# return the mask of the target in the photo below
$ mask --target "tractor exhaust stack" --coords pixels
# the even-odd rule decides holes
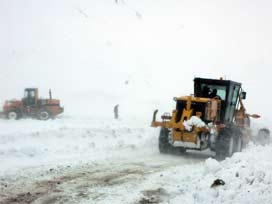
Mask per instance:
[[[50,88],[49,91],[49,99],[52,100],[52,93]]]

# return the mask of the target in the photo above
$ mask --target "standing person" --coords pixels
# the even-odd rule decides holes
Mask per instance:
[[[119,104],[118,104],[114,106],[114,118],[117,119],[118,119],[119,116],[118,111]]]

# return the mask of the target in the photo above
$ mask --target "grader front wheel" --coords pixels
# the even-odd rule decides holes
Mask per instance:
[[[226,158],[226,157],[230,157],[234,153],[235,145],[235,141],[230,128],[224,128],[220,133],[215,145],[216,157],[217,159],[222,160]]]
[[[160,134],[159,137],[159,149],[160,153],[170,153],[172,151],[173,147],[169,142],[169,132],[170,132],[169,130],[165,128],[161,128]]]
[[[160,153],[169,154],[174,154],[179,155],[186,152],[186,149],[182,147],[175,147],[169,143],[169,137],[170,131],[166,128],[161,128],[160,134],[159,137],[159,149]]]

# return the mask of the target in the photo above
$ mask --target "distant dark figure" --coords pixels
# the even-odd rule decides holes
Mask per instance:
[[[209,87],[205,86],[204,85],[202,93],[202,97],[206,97],[205,98],[209,97],[210,89]]]
[[[117,119],[118,119],[119,116],[118,111],[119,104],[118,104],[114,106],[114,118]]]
[[[212,98],[216,97],[217,95],[217,89],[213,89],[213,91],[211,92],[209,97]]]

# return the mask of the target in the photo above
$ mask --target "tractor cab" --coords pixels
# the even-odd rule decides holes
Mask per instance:
[[[36,106],[38,101],[38,89],[36,88],[26,88],[24,92],[23,105],[26,106]]]
[[[212,98],[218,98],[221,102],[221,107],[220,120],[223,124],[224,123],[232,122],[235,115],[235,111],[238,107],[239,103],[238,99],[240,94],[244,95],[242,98],[245,99],[245,98],[245,92],[241,92],[241,83],[236,82],[228,80],[224,80],[220,79],[220,80],[213,79],[195,78],[194,81],[194,93],[195,97]]]

